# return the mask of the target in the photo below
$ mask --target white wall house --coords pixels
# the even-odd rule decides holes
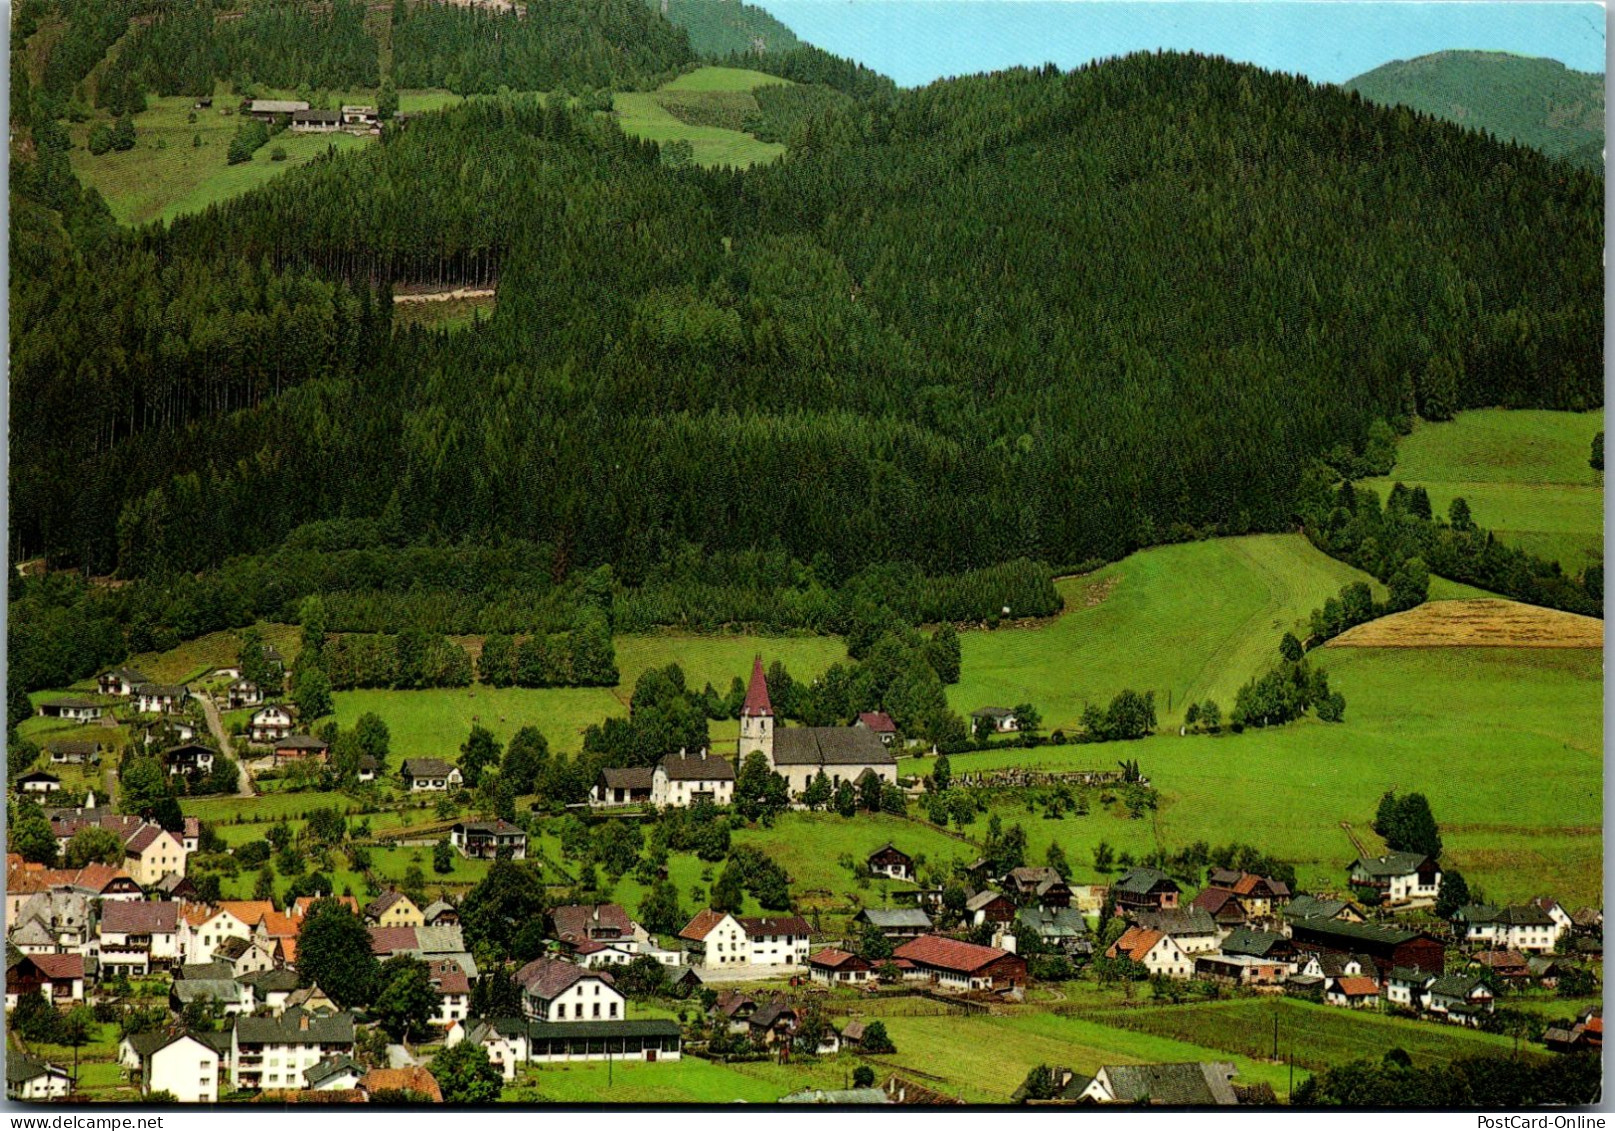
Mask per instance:
[[[1548,911],[1534,904],[1506,907],[1474,906],[1462,908],[1459,915],[1467,943],[1487,946],[1492,949],[1517,950],[1526,953],[1549,953],[1554,949],[1565,929]]]
[[[544,1021],[598,1021],[623,1019],[626,1011],[626,998],[614,985],[610,975],[551,958],[539,958],[527,964],[516,974],[516,981],[522,987],[524,1011],[529,1018]]]
[[[271,704],[256,709],[250,718],[247,730],[250,741],[262,743],[272,742],[285,737],[290,734],[293,724],[292,716],[288,708],[278,704]]]
[[[191,1035],[181,1034],[142,1057],[141,1090],[143,1094],[160,1091],[170,1091],[180,1103],[214,1103],[218,1100],[221,1059],[219,1051]]]
[[[1388,903],[1399,903],[1414,900],[1433,900],[1439,896],[1442,874],[1437,863],[1421,853],[1391,852],[1375,857],[1361,857],[1353,863],[1350,870],[1349,881],[1353,887],[1375,891]]]
[[[688,807],[703,801],[722,806],[730,804],[736,775],[734,767],[727,758],[710,755],[705,748],[692,756],[681,750],[678,754],[665,757],[658,763],[653,772],[651,802],[658,806]]]
[[[1126,957],[1144,965],[1151,975],[1162,975],[1173,978],[1187,979],[1193,976],[1195,969],[1195,960],[1183,950],[1173,937],[1160,931],[1134,926],[1128,929],[1107,952],[1107,958]]]

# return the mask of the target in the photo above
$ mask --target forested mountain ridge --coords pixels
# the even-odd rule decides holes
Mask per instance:
[[[1498,52],[1444,51],[1408,60],[1393,61],[1342,84],[1376,103],[1405,106],[1472,129],[1482,130],[1594,170],[1602,170],[1605,108],[1604,75],[1573,71],[1557,61]]]
[[[1023,557],[1065,566],[1199,533],[1290,528],[1303,468],[1333,448],[1360,446],[1375,421],[1486,404],[1582,407],[1602,402],[1601,181],[1536,154],[1307,82],[1216,59],[1169,54],[1127,57],[1068,73],[1019,71],[864,97],[799,123],[786,161],[750,172],[669,170],[606,118],[520,98],[471,104],[384,139],[384,145],[310,166],[210,213],[114,240],[97,272],[68,272],[13,343],[13,552],[155,578],[272,548],[299,526],[325,517],[374,518],[406,541],[524,538],[548,545],[556,576],[607,562],[636,585],[687,545],[717,556],[764,548],[805,563],[832,585],[881,562],[946,574]],[[326,344],[305,354],[279,350],[272,378],[242,373],[257,399],[195,394],[246,339],[185,340],[167,329],[191,302],[178,281],[207,278],[214,288],[315,302]],[[380,332],[386,282],[431,271],[450,281],[498,263],[499,308],[487,328],[452,338]],[[133,304],[94,297],[134,256],[155,256],[177,289]],[[121,364],[120,379],[64,393],[58,374]]]

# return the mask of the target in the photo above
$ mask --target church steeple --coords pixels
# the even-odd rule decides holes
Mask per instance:
[[[760,751],[773,765],[773,744],[774,714],[769,695],[761,655],[755,657],[746,698],[740,714],[740,734],[738,742],[738,758],[741,764],[752,751]]]

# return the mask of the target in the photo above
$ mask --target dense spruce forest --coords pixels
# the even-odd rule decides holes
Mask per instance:
[[[1192,54],[1134,55],[1068,72],[1019,70],[900,92],[866,69],[808,48],[745,62],[826,90],[762,107],[791,145],[786,160],[750,171],[669,169],[590,101],[503,94],[415,120],[368,148],[312,162],[231,203],[143,231],[119,232],[66,168],[60,92],[13,79],[13,165],[12,554],[86,572],[235,591],[184,575],[261,569],[293,533],[333,519],[379,560],[419,547],[512,546],[532,560],[504,584],[477,577],[468,599],[433,631],[554,631],[572,621],[565,600],[519,624],[494,611],[609,564],[627,622],[716,624],[780,607],[813,627],[836,626],[869,600],[916,617],[985,618],[1014,590],[1014,615],[1052,612],[1050,574],[1168,540],[1296,528],[1305,472],[1324,452],[1362,450],[1374,428],[1484,405],[1586,408],[1602,403],[1602,179],[1534,153],[1300,79]],[[613,50],[522,56],[520,32],[488,38],[489,16],[431,4],[393,12],[394,73],[437,49],[413,84],[529,66],[575,91],[634,85],[689,58],[686,40],[642,2],[555,0],[541,19],[574,23],[607,9]],[[283,607],[299,593],[245,589],[205,616],[151,599],[12,593],[161,634]],[[391,286],[496,281],[498,310],[481,329],[450,335],[391,327]],[[353,605],[352,630],[397,631],[399,610],[364,621]],[[1017,561],[1009,576],[972,587],[963,577]]]

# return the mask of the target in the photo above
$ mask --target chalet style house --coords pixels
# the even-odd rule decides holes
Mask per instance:
[[[119,667],[102,673],[97,680],[101,694],[126,698],[134,695],[136,688],[150,682],[147,676],[137,670]]]
[[[1360,857],[1350,866],[1349,881],[1352,887],[1377,894],[1379,898],[1390,904],[1404,903],[1413,900],[1434,900],[1440,895],[1441,869],[1435,861],[1419,853],[1392,852],[1375,857]]]
[[[74,697],[63,697],[40,702],[39,711],[40,716],[71,720],[85,723],[100,720],[104,712],[103,705],[93,700]]]
[[[915,877],[913,858],[888,842],[869,856],[866,861],[870,874],[905,881],[913,881]]]
[[[273,743],[283,739],[290,735],[295,721],[289,708],[278,704],[270,704],[261,707],[254,711],[248,723],[247,732],[251,741],[257,743]]]
[[[1131,911],[1169,909],[1178,907],[1181,890],[1178,884],[1163,872],[1149,867],[1138,867],[1131,870],[1112,886],[1111,891],[1118,911],[1124,915]]]
[[[511,859],[525,859],[527,850],[527,833],[519,827],[502,819],[488,821],[455,823],[450,832],[450,844],[464,856],[479,859],[496,859],[503,853]]]
[[[404,760],[400,768],[402,783],[412,792],[445,791],[458,788],[464,783],[461,771],[455,766],[436,758],[414,758]]]

